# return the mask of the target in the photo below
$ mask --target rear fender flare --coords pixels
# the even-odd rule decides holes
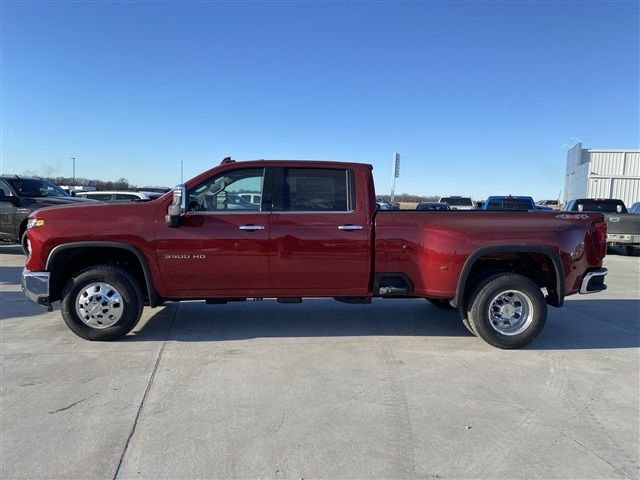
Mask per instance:
[[[451,301],[452,306],[458,307],[467,292],[467,285],[471,271],[477,260],[486,255],[497,253],[532,253],[541,254],[548,257],[554,267],[556,283],[556,295],[550,295],[548,300],[551,305],[558,307],[563,305],[565,293],[565,278],[563,265],[558,253],[548,247],[516,244],[498,245],[480,248],[471,253],[465,262],[458,280],[455,297]]]

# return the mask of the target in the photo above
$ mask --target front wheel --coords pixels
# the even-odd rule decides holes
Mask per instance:
[[[626,254],[629,256],[635,256],[637,252],[639,252],[640,251],[640,247],[630,246],[626,246]]]
[[[140,319],[143,308],[143,298],[139,285],[131,275],[122,269],[106,265],[99,265],[83,271],[68,281],[63,290],[61,301],[61,312],[66,324],[75,334],[84,339],[104,341],[113,340],[123,336],[133,329]]]
[[[501,274],[488,278],[477,286],[469,301],[468,317],[470,325],[477,334],[488,343],[496,347],[504,349],[514,349],[526,345],[536,338],[542,330],[546,322],[547,306],[543,295],[537,284],[528,278],[518,274]]]

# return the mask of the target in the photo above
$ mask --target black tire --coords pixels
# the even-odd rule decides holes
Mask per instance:
[[[459,304],[457,309],[461,320],[466,329],[474,336],[478,336],[478,333],[474,329],[469,320],[469,315],[466,306],[468,303],[468,301],[464,301],[460,304]],[[471,280],[471,285],[478,285],[482,282],[489,278],[494,278],[502,273],[498,272],[492,271],[491,270],[487,270],[479,273]]]
[[[456,307],[452,306],[449,300],[445,299],[426,298],[430,303],[439,308],[445,310],[456,310]],[[461,314],[462,323],[465,327],[472,335],[477,336],[470,325],[466,316],[462,314],[462,310],[458,309]]]
[[[542,330],[546,322],[547,306],[544,296],[536,283],[522,275],[509,273],[496,275],[486,279],[477,286],[470,298],[467,311],[470,325],[477,335],[491,345],[503,349],[515,349],[526,345],[536,338]],[[504,301],[498,297],[504,292],[512,292],[504,294],[514,299],[508,308],[512,311],[517,308],[521,309],[523,317],[514,316],[505,321],[502,325],[490,315],[490,308],[501,309]],[[506,322],[515,321],[515,325]],[[507,330],[513,328],[512,332]]]
[[[430,303],[439,308],[445,310],[453,310],[456,308],[452,306],[451,307],[450,300],[446,299],[426,298]]]
[[[29,257],[30,253],[29,244],[28,240],[27,231],[26,229],[22,234],[20,240],[21,247],[24,255]]]
[[[635,256],[640,250],[640,248],[632,246],[626,246],[626,254],[629,256]]]
[[[98,265],[80,272],[68,281],[63,290],[61,300],[61,310],[65,323],[72,332],[84,339],[98,341],[108,341],[117,339],[129,333],[135,326],[141,317],[143,308],[143,295],[137,282],[130,274],[119,268],[106,265]],[[75,300],[82,291],[94,283],[104,283],[111,287],[120,296],[121,302],[116,303],[120,317],[113,325],[103,328],[93,327],[84,322],[80,317],[76,309]],[[104,295],[106,297],[109,292]]]

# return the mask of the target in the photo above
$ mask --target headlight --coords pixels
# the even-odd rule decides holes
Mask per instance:
[[[30,228],[44,226],[44,222],[45,223],[43,219],[29,218],[27,222],[27,226],[28,230]]]

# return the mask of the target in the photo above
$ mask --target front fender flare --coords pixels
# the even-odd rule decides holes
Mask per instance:
[[[102,247],[113,248],[126,250],[134,254],[140,263],[143,272],[149,299],[149,306],[154,307],[159,305],[161,300],[159,295],[153,284],[153,280],[147,259],[143,253],[136,247],[123,242],[109,241],[81,241],[62,244],[54,247],[48,256],[45,268],[46,271],[50,271],[54,267],[57,255],[61,252],[73,249],[99,248]]]

